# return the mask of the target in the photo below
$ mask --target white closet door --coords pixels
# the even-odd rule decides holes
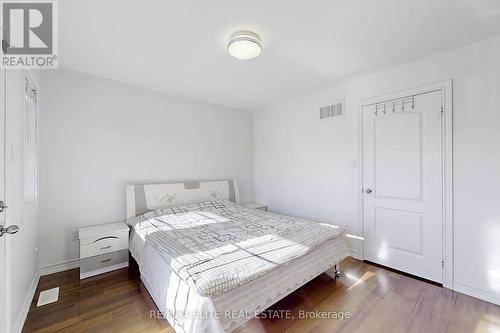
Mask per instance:
[[[442,283],[442,230],[443,226],[442,201],[443,194],[442,155],[442,116],[441,109],[442,101],[441,90],[380,104],[363,107],[363,215],[365,243],[365,259],[434,281]]]
[[[5,155],[6,151],[5,146],[5,95],[5,77],[6,73],[5,69],[0,69],[0,200],[5,202]],[[5,276],[6,250],[5,237],[0,237],[0,333],[7,333],[6,326],[6,283]],[[0,225],[5,225],[5,212],[0,212]]]

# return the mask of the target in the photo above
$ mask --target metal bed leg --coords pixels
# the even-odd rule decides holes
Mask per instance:
[[[335,265],[335,276],[336,278],[340,277],[340,263],[339,263]]]
[[[340,277],[340,264],[336,264],[326,271],[324,272],[331,278],[336,279]]]

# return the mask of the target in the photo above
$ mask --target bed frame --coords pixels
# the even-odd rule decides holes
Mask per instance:
[[[134,216],[155,209],[182,205],[214,200],[228,200],[238,203],[240,202],[237,182],[234,180],[214,180],[210,181],[191,181],[157,184],[134,184],[126,186],[126,195],[127,217]],[[327,270],[322,272],[334,279],[338,278],[340,274],[340,263],[338,262]],[[296,285],[284,294],[280,295],[275,301],[275,303],[309,281],[311,279],[306,279],[301,285]],[[229,330],[233,331],[242,326],[249,318],[242,320]],[[153,290],[147,279],[144,280],[141,273],[141,278],[148,291]],[[150,292],[155,303],[160,308],[160,301],[155,298],[155,294]],[[170,325],[175,325],[171,321]]]
[[[210,180],[206,181],[190,181],[155,184],[132,184],[126,186],[126,197],[127,217],[138,215],[154,209],[176,206],[212,200],[229,200],[239,204],[239,195],[238,186],[236,180]]]

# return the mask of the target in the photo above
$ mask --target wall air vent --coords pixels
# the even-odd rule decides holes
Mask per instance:
[[[330,118],[335,117],[340,117],[344,116],[344,104],[343,102],[339,102],[331,105],[320,107],[320,119]]]
[[[320,108],[320,119],[328,118],[331,117],[331,107],[329,106],[325,106]]]

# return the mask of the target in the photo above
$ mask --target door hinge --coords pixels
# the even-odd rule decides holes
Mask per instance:
[[[10,45],[9,46],[9,42],[5,39],[2,39],[1,44],[2,53],[5,54],[7,54],[8,49]]]
[[[445,261],[443,259],[441,263],[442,267],[446,266],[445,265]]]
[[[441,109],[441,113],[444,113],[444,107],[442,104]]]

